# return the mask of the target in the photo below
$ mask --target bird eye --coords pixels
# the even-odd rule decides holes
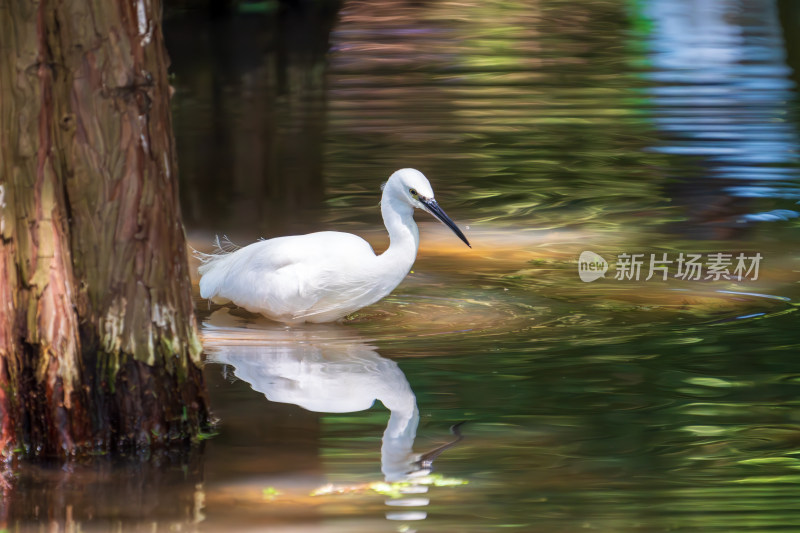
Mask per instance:
[[[418,196],[418,192],[414,188],[410,188],[409,191],[409,193],[413,196],[411,197],[416,197]]]

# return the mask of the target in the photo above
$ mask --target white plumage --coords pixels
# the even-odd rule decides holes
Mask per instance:
[[[260,313],[268,318],[290,324],[305,322],[331,322],[376,302],[390,293],[405,277],[413,265],[419,245],[418,229],[413,219],[414,207],[425,210],[446,224],[469,246],[463,234],[436,203],[431,186],[423,174],[415,169],[400,169],[392,175],[383,188],[381,207],[384,223],[390,236],[390,246],[383,254],[376,255],[369,244],[360,237],[347,233],[326,231],[296,236],[280,237],[256,242],[234,251],[195,255],[204,263],[199,267],[201,296],[217,303],[231,302],[252,312]]]

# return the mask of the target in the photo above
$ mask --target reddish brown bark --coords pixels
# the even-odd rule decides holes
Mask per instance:
[[[180,220],[167,76],[167,58],[160,29],[160,4],[155,0],[74,0],[69,2],[12,0],[0,8],[0,51],[7,60],[0,65],[0,188],[1,194],[0,233],[0,452],[19,445],[32,454],[65,455],[96,449],[130,449],[182,439],[197,432],[208,418],[204,383],[197,365],[200,349],[192,307],[184,236]]]

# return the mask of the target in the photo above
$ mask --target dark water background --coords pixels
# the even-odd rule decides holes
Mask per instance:
[[[118,531],[603,531],[800,531],[800,374],[798,321],[798,93],[800,8],[796,2],[756,0],[659,0],[384,2],[249,4],[219,17],[198,9],[172,9],[165,29],[174,69],[174,123],[179,152],[184,220],[193,245],[205,250],[216,233],[238,242],[319,229],[338,229],[363,235],[380,249],[386,245],[377,205],[380,184],[394,169],[410,166],[427,173],[441,203],[474,243],[472,251],[420,213],[422,245],[413,273],[391,296],[338,325],[290,328],[198,305],[209,361],[206,369],[220,432],[191,453],[135,465],[30,469],[19,476],[12,516],[23,530]],[[758,280],[695,280],[667,279],[615,280],[619,254],[715,254],[762,254]],[[436,458],[433,471],[451,487],[413,479],[399,498],[376,485],[411,449],[420,454],[454,439],[448,428],[461,421],[462,440]],[[605,278],[587,284],[578,278],[578,256],[589,249],[612,264]],[[395,440],[382,438],[387,426],[406,427]],[[331,483],[346,494],[310,495]]]

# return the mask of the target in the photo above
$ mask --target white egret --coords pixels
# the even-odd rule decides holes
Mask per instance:
[[[328,231],[259,241],[231,252],[220,251],[215,254],[195,254],[204,263],[199,267],[201,296],[217,303],[232,303],[271,319],[289,324],[334,321],[385,297],[405,278],[414,263],[419,245],[419,232],[413,218],[414,207],[426,211],[448,226],[466,245],[471,246],[463,233],[439,206],[427,178],[419,171],[408,168],[395,171],[383,186],[381,213],[391,241],[388,249],[378,256],[365,240],[353,234]]]

